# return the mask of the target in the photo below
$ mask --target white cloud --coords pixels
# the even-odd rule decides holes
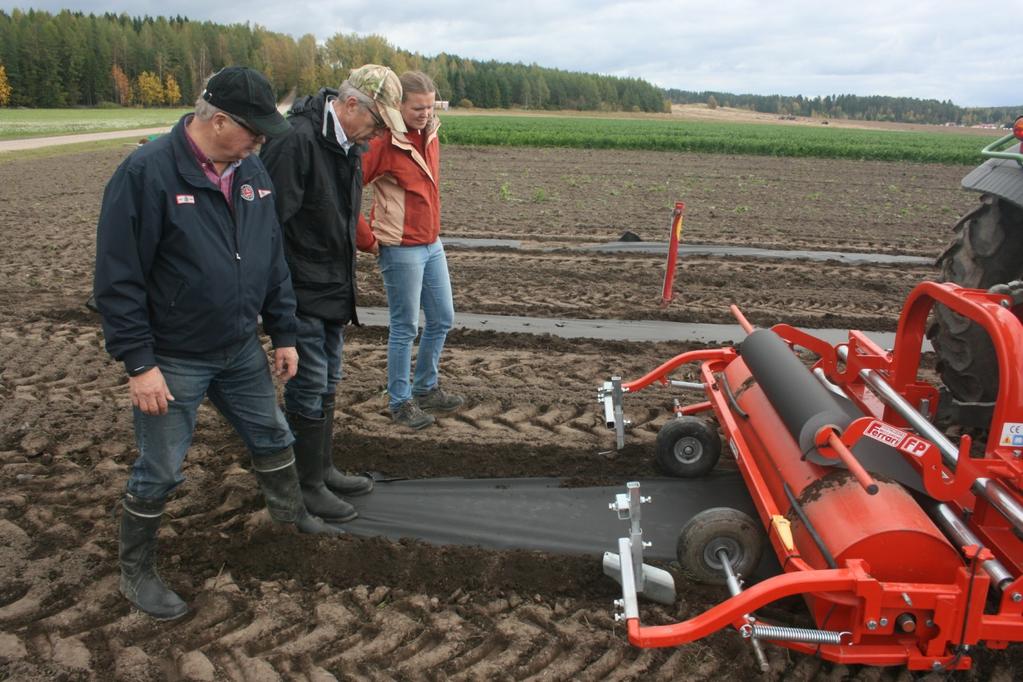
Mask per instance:
[[[533,63],[556,68],[643,78],[659,85],[681,89],[810,96],[849,93],[948,99],[966,107],[1023,104],[1015,56],[1019,30],[1007,19],[1021,15],[1023,0],[1011,0],[984,11],[969,3],[874,0],[841,3],[824,0],[793,0],[768,3],[755,0],[603,0],[559,2],[544,0],[492,3],[451,0],[383,5],[365,0],[348,0],[300,5],[258,0],[232,5],[212,5],[196,0],[119,0],[99,8],[77,0],[43,0],[32,7],[53,12],[66,8],[89,12],[126,12],[131,15],[179,15],[222,23],[249,22],[297,37],[312,32],[320,41],[337,33],[379,34],[398,47],[430,55],[445,52],[475,59]],[[15,7],[0,0],[0,9]]]

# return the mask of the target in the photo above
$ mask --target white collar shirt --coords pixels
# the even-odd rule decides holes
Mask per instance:
[[[337,98],[328,98],[326,104],[326,112],[329,112],[330,119],[333,123],[334,130],[337,141],[347,155],[354,142],[349,141],[346,135],[333,105]],[[325,138],[327,133],[326,122],[326,116],[325,116],[323,132]]]

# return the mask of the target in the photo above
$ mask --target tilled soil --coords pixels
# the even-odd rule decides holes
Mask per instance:
[[[0,163],[0,568],[0,679],[374,680],[411,679],[521,680],[748,679],[758,675],[749,648],[731,631],[674,649],[644,650],[630,647],[610,611],[618,586],[601,574],[600,557],[434,546],[412,539],[306,537],[273,526],[265,513],[241,442],[213,409],[204,406],[185,470],[187,481],[172,498],[161,533],[161,574],[192,606],[192,614],[177,623],[157,623],[133,611],[117,593],[116,507],[135,453],[124,373],[104,352],[98,320],[81,306],[90,289],[95,225],[102,187],[127,148],[84,155]],[[728,322],[727,304],[735,302],[754,323],[893,330],[902,299],[916,282],[935,276],[932,268],[697,257],[681,262],[673,305],[658,308],[664,257],[583,253],[568,247],[612,240],[628,229],[649,240],[666,239],[674,200],[687,201],[684,238],[692,242],[936,256],[954,220],[976,200],[957,189],[964,167],[671,154],[452,147],[445,150],[443,184],[445,233],[452,236],[519,239],[522,250],[449,250],[456,308],[464,312],[562,317]],[[396,432],[387,416],[385,395],[386,330],[366,327],[345,334],[345,379],[338,395],[335,456],[342,467],[397,477],[487,477],[562,476],[566,485],[613,485],[660,474],[651,458],[654,438],[669,414],[673,393],[656,389],[629,396],[627,410],[635,425],[624,450],[615,454],[594,390],[613,373],[632,379],[694,344],[575,340],[519,334],[455,331],[441,363],[444,386],[469,398],[466,408],[419,433]],[[897,680],[917,678],[906,671],[835,665],[767,646],[773,680]],[[721,589],[682,583],[674,607],[643,606],[644,622],[667,623],[693,616],[725,596]],[[961,679],[1018,679],[1023,667],[1016,648],[985,656]],[[360,304],[384,305],[382,289],[371,258],[360,259]]]

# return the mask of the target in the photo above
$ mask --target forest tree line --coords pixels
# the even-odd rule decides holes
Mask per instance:
[[[950,123],[968,126],[979,124],[1011,124],[1017,116],[1023,115],[1023,106],[975,108],[960,107],[949,101],[903,97],[878,96],[836,95],[814,97],[770,95],[736,94],[711,91],[688,91],[668,88],[664,93],[673,104],[706,104],[713,106],[734,107],[770,114],[843,119],[932,124]]]
[[[673,103],[736,107],[770,114],[938,124],[1011,123],[1023,107],[964,108],[947,101],[901,97],[844,95],[817,97],[739,94],[710,91],[663,90],[643,80],[565,71],[538,66],[466,59],[443,53],[430,58],[392,46],[382,37],[339,33],[319,44],[311,33],[297,38],[247,24],[224,25],[175,17],[131,17],[126,15],[11,10],[0,12],[0,106],[59,107],[118,105],[188,105],[195,100],[205,76],[228,64],[247,64],[267,74],[281,98],[293,90],[309,94],[325,84],[336,87],[353,67],[366,63],[386,64],[398,72],[414,68],[430,74],[438,86],[438,97],[460,107],[509,108],[664,112]]]
[[[643,80],[572,72],[537,66],[465,59],[443,53],[430,58],[394,47],[381,37],[339,33],[319,44],[311,33],[298,38],[246,24],[223,25],[189,20],[183,17],[133,17],[108,13],[99,15],[67,11],[56,13],[16,10],[0,13],[0,94],[5,93],[7,106],[46,107],[102,106],[107,103],[126,105],[187,105],[194,101],[206,76],[227,64],[245,64],[266,73],[281,97],[293,90],[310,94],[326,84],[336,88],[352,68],[368,63],[386,64],[399,73],[412,68],[428,73],[437,84],[439,98],[458,106],[551,109],[665,111],[669,106],[661,89]]]

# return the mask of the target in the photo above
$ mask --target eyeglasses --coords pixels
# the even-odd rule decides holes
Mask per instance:
[[[257,138],[262,137],[263,133],[257,131],[241,118],[227,112],[222,112],[236,124],[248,132],[252,137]]]
[[[374,120],[374,124],[376,129],[382,130],[388,127],[382,117],[368,105],[360,101],[359,104],[364,107]]]

